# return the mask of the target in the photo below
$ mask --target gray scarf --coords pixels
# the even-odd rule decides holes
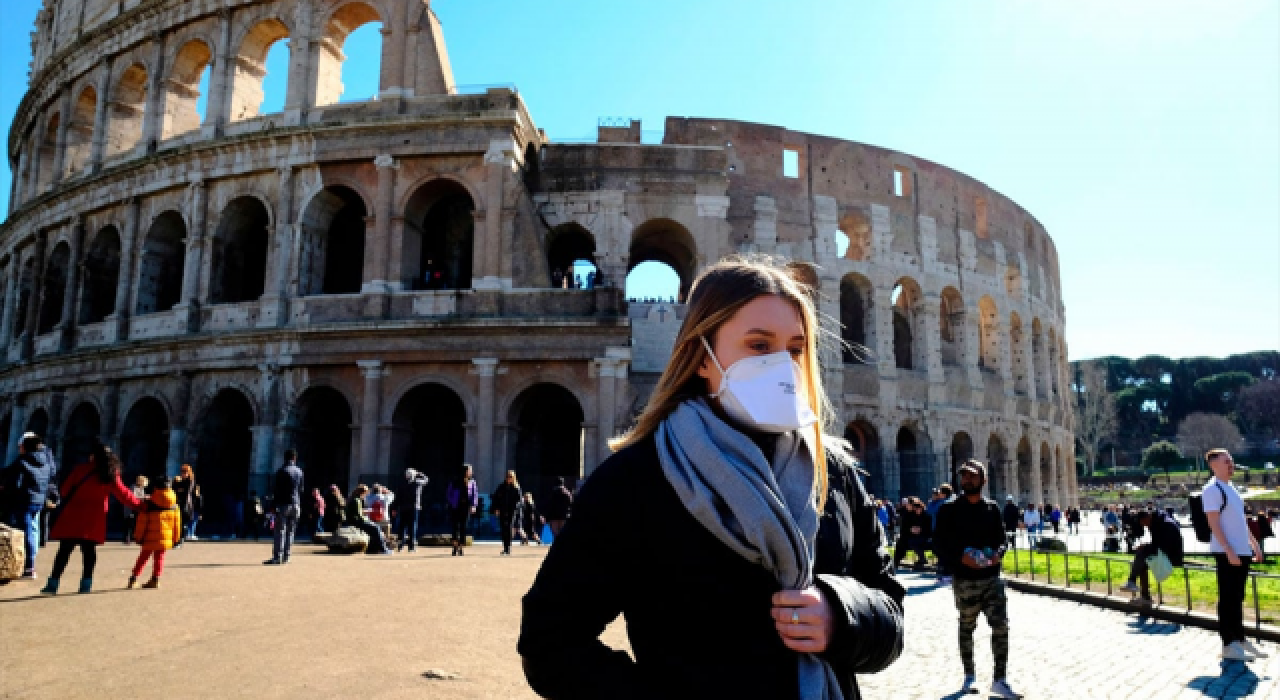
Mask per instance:
[[[753,441],[716,415],[703,397],[685,401],[660,424],[654,436],[663,472],[692,516],[719,540],[742,557],[769,570],[784,589],[805,589],[813,584],[814,551],[819,522],[814,495],[814,463],[807,430],[780,435],[772,464]],[[831,666],[815,654],[798,654],[800,700],[844,700]]]

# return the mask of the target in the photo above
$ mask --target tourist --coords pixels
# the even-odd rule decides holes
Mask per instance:
[[[1154,509],[1141,511],[1134,514],[1135,520],[1151,532],[1151,541],[1137,547],[1127,582],[1118,589],[1122,591],[1138,594],[1140,602],[1146,605],[1152,604],[1153,600],[1150,594],[1149,579],[1150,559],[1163,555],[1170,566],[1182,566],[1184,561],[1183,541],[1180,526],[1170,515]]]
[[[693,283],[690,302],[670,359],[634,429],[613,444],[618,451],[593,471],[580,493],[573,517],[555,542],[524,602],[519,650],[531,688],[545,697],[601,697],[622,686],[635,697],[858,697],[854,674],[880,672],[902,652],[902,587],[893,577],[872,506],[855,471],[856,461],[835,439],[820,433],[825,399],[817,357],[819,327],[811,299],[785,269],[765,263],[728,260],[713,265]],[[621,610],[633,655],[607,648],[597,637]],[[772,602],[772,625],[762,619],[765,601]]]
[[[123,544],[128,545],[132,542],[134,526],[136,525],[137,514],[133,511],[129,509],[125,509],[124,516],[124,525]],[[141,502],[146,500],[149,481],[147,477],[143,475],[137,475],[132,492],[135,498]]]
[[[523,495],[514,471],[508,471],[504,480],[493,493],[491,497],[491,512],[497,516],[503,549],[500,555],[510,556],[514,530],[519,527],[520,506],[523,499]]]
[[[52,595],[57,593],[61,577],[75,548],[80,547],[83,561],[83,571],[79,589],[80,593],[91,593],[93,575],[97,557],[96,548],[105,542],[108,496],[113,496],[123,505],[134,510],[140,507],[140,502],[120,480],[120,462],[108,448],[99,443],[94,446],[88,461],[73,468],[60,482],[59,491],[63,496],[52,527],[51,538],[60,541],[52,572],[42,593]]]
[[[400,494],[396,499],[399,503],[399,537],[398,550],[403,550],[407,545],[410,552],[416,552],[418,524],[422,501],[421,497],[423,489],[428,482],[428,476],[409,467],[404,473],[405,483],[401,488]]]
[[[566,487],[564,477],[557,477],[555,486],[547,501],[547,506],[544,513],[550,527],[552,538],[558,537],[572,511],[573,495]]]
[[[913,568],[918,571],[924,568],[926,560],[925,550],[929,547],[929,543],[932,535],[932,520],[927,514],[924,503],[919,498],[911,497],[908,501],[908,508],[902,518],[902,533],[896,543],[893,561],[895,568],[901,566],[901,562],[908,551],[914,552],[916,556],[916,562]]]
[[[458,477],[449,483],[446,490],[446,500],[449,510],[452,532],[453,556],[463,556],[468,532],[468,524],[470,517],[476,513],[479,499],[478,492],[471,465],[465,463]]]
[[[950,502],[940,510],[934,547],[941,561],[948,564],[954,573],[953,592],[959,616],[959,647],[964,673],[962,693],[972,692],[976,683],[973,638],[979,615],[985,615],[992,632],[991,640],[994,668],[991,692],[1003,698],[1018,698],[1006,678],[1009,649],[1009,628],[1005,588],[1000,575],[1002,559],[1007,547],[1001,512],[996,503],[983,498],[982,490],[986,480],[986,466],[976,460],[968,460],[959,470],[963,497]]]
[[[1038,535],[1041,525],[1041,515],[1035,504],[1028,503],[1023,515],[1023,525],[1027,532],[1028,548],[1036,548],[1038,541]]]
[[[24,533],[25,558],[22,579],[36,580],[35,564],[40,534],[40,515],[48,500],[55,481],[55,462],[39,436],[31,432],[26,432],[19,445],[19,455],[6,469],[0,484],[0,511],[7,511],[10,524]]]
[[[1080,535],[1081,512],[1079,508],[1072,506],[1068,512],[1068,533],[1071,534]]]
[[[392,551],[387,545],[381,529],[366,516],[365,509],[365,497],[371,491],[367,485],[360,484],[353,491],[346,504],[345,525],[349,527],[355,527],[365,533],[369,540],[366,553],[374,555],[393,555]]]
[[[125,588],[133,589],[149,558],[153,558],[153,576],[141,588],[158,589],[167,550],[171,549],[181,533],[182,523],[175,492],[170,488],[167,478],[159,476],[149,499],[142,503],[137,517],[136,539],[141,549]]]
[[[175,493],[182,520],[183,529],[174,547],[181,547],[183,542],[189,535],[188,530],[192,521],[192,492],[196,482],[193,469],[189,464],[183,464],[180,468],[179,476],[172,481],[172,488]]]
[[[1016,547],[1017,535],[1017,530],[1021,527],[1022,519],[1021,511],[1016,504],[1014,496],[1011,494],[1006,495],[1006,502],[1003,512],[1003,519],[1006,536],[1011,547]]]
[[[198,540],[196,532],[198,525],[202,518],[202,514],[204,509],[204,502],[200,484],[194,484],[191,496],[191,521],[189,529],[190,539],[194,541]]]
[[[1142,525],[1138,522],[1137,511],[1131,509],[1126,505],[1122,509],[1121,521],[1123,528],[1123,534],[1126,546],[1126,553],[1133,553],[1135,543],[1142,538],[1144,531]]]
[[[287,449],[284,454],[284,465],[276,472],[272,499],[276,515],[272,557],[263,563],[267,565],[288,565],[299,519],[301,512],[304,474],[297,464],[297,452],[293,449]]]
[[[1062,512],[1057,504],[1052,506],[1049,515],[1049,520],[1055,535],[1059,535],[1060,522],[1062,518]]]
[[[252,490],[242,506],[244,528],[241,534],[241,539],[247,539],[251,531],[255,542],[259,541],[262,518],[265,514],[265,510],[257,491]]]
[[[937,529],[937,513],[941,506],[953,498],[953,491],[951,485],[944,483],[934,491],[933,498],[926,509],[930,519],[930,536],[929,545],[932,549],[932,535]],[[938,580],[943,585],[949,584],[951,579],[950,574],[945,564],[939,561],[937,567]]]
[[[325,516],[325,530],[331,533],[335,531],[344,524],[346,503],[340,488],[336,484],[332,484],[329,488],[326,505],[324,510]]]
[[[520,533],[522,546],[527,546],[530,539],[541,546],[541,528],[545,520],[539,513],[534,503],[533,494],[525,491],[520,511]]]
[[[323,532],[323,526],[326,505],[325,500],[319,489],[313,487],[309,500],[313,527],[311,529],[314,538]]]
[[[1222,659],[1250,661],[1267,655],[1246,639],[1243,624],[1243,606],[1250,567],[1255,558],[1259,559],[1260,547],[1248,530],[1243,501],[1231,482],[1236,467],[1232,457],[1226,449],[1214,449],[1207,452],[1205,460],[1213,477],[1202,488],[1202,504],[1211,530],[1210,549],[1216,560],[1216,574],[1218,593],[1219,634],[1223,644]]]

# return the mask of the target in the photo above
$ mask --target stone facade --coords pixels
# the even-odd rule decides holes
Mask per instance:
[[[1031,500],[1074,501],[1076,489],[1057,258],[1052,241],[1031,215],[979,182],[937,164],[870,146],[737,121],[670,118],[661,144],[641,144],[639,124],[602,126],[598,144],[552,144],[536,125],[514,88],[455,86],[440,25],[426,0],[46,0],[34,33],[31,83],[9,132],[8,155],[15,174],[8,219],[0,227],[0,396],[10,458],[24,429],[45,433],[66,461],[81,458],[95,438],[117,447],[131,472],[171,473],[191,462],[215,511],[265,484],[285,448],[296,445],[313,485],[390,481],[407,465],[429,472],[435,498],[452,469],[468,460],[488,490],[511,468],[536,492],[557,476],[579,479],[607,454],[606,439],[624,429],[645,400],[685,311],[680,303],[626,303],[620,286],[641,261],[668,263],[682,279],[682,296],[698,270],[732,252],[772,252],[796,261],[853,351],[832,342],[823,359],[840,426],[867,462],[877,494],[915,494],[946,478],[954,461],[970,454],[994,459],[993,490]],[[339,102],[344,40],[359,25],[383,22],[379,95],[365,102]],[[281,40],[291,49],[284,111],[259,115],[266,51]],[[583,258],[595,264],[601,277],[592,290],[554,287],[553,272]],[[208,68],[208,95],[198,88]]]

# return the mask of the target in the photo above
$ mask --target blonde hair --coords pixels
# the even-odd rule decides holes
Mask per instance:
[[[512,483],[515,487],[519,488],[518,478],[514,470],[507,470],[506,476],[512,479]]]
[[[633,427],[623,435],[609,440],[609,446],[616,451],[646,439],[683,401],[708,394],[707,381],[698,375],[698,369],[709,359],[700,339],[704,337],[712,344],[716,331],[744,306],[760,296],[773,295],[792,303],[800,315],[805,335],[805,350],[800,364],[811,409],[817,417],[815,453],[815,489],[820,507],[824,507],[828,480],[823,426],[832,414],[822,381],[818,355],[819,337],[823,331],[811,295],[816,292],[795,277],[796,270],[763,256],[731,256],[706,269],[694,282],[688,298],[687,313],[677,336],[670,358],[647,404]]]

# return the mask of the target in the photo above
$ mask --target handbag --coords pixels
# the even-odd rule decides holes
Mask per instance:
[[[1172,575],[1173,570],[1173,566],[1167,555],[1162,550],[1157,550],[1156,554],[1146,558],[1147,566],[1157,582],[1162,583]]]

